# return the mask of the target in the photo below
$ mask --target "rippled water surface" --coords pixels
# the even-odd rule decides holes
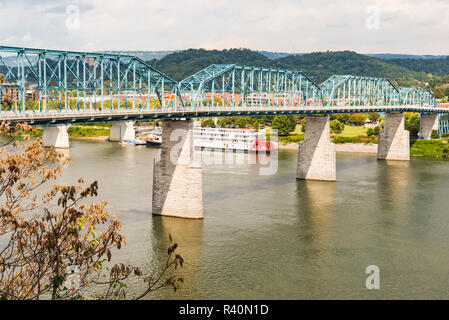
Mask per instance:
[[[337,183],[295,180],[297,151],[279,151],[279,171],[274,175],[260,176],[258,164],[246,164],[229,166],[213,165],[203,167],[204,221],[151,216],[152,161],[160,151],[145,147],[123,146],[113,143],[72,140],[69,152],[72,162],[64,168],[62,182],[73,183],[81,176],[87,181],[99,179],[100,198],[108,201],[110,211],[118,216],[123,225],[128,244],[114,256],[117,260],[139,265],[148,273],[164,263],[169,233],[173,235],[186,262],[181,272],[185,280],[182,289],[175,293],[169,290],[159,292],[150,298],[235,299],[266,299],[425,298],[449,298],[449,162],[415,159],[408,162],[393,162],[377,161],[374,155],[348,154],[337,154]],[[381,290],[366,290],[365,285],[365,267],[372,264],[379,266],[381,274]],[[139,291],[139,284],[134,284],[135,291]]]

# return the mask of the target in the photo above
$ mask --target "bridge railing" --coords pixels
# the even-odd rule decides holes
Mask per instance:
[[[145,109],[111,110],[73,110],[66,112],[50,111],[46,113],[38,113],[26,111],[18,113],[10,111],[2,113],[2,120],[10,122],[19,122],[23,121],[51,125],[57,123],[67,123],[105,121],[123,121],[145,119],[155,119],[203,117],[218,116],[242,116],[249,115],[253,116],[291,114],[320,114],[343,113],[396,112],[409,112],[432,113],[449,114],[449,109],[445,108],[435,109],[432,105],[424,106],[411,105],[395,106],[366,106],[362,107],[346,106],[317,106],[313,107],[307,106],[289,106],[281,107],[262,105],[254,105],[250,107],[246,106],[228,107],[214,106],[178,107],[179,108],[165,109],[161,108],[152,110]]]

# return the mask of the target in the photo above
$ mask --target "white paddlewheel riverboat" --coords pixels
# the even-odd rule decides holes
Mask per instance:
[[[223,150],[229,150],[245,152],[269,152],[274,148],[274,144],[266,140],[264,133],[251,129],[213,128],[194,126],[193,132],[194,134],[194,145],[196,149]]]

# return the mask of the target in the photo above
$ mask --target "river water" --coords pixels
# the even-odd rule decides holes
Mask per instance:
[[[259,175],[259,164],[209,165],[203,167],[204,220],[187,220],[151,215],[152,162],[160,150],[145,147],[123,146],[116,143],[71,140],[70,152],[71,162],[64,168],[61,183],[75,183],[78,177],[84,177],[86,182],[97,179],[100,187],[99,199],[107,200],[110,211],[122,221],[128,244],[114,255],[114,260],[140,266],[147,273],[160,267],[165,261],[169,232],[180,246],[178,250],[185,260],[185,266],[178,273],[184,277],[185,282],[180,291],[162,290],[149,297],[159,299],[369,299],[449,298],[449,162],[419,159],[403,162],[377,161],[375,155],[353,154],[337,154],[337,182],[295,181],[297,151],[279,150],[278,171],[273,175]],[[368,290],[365,286],[366,275],[365,270],[368,265],[377,265],[380,270],[380,290]],[[133,294],[143,289],[141,283],[131,283]]]

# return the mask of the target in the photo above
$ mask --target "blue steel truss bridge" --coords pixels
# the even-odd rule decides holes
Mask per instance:
[[[410,134],[405,128],[404,112],[417,112],[421,114],[419,135],[423,139],[430,139],[437,128],[441,134],[449,131],[449,108],[439,108],[433,96],[428,90],[417,88],[397,88],[389,79],[351,75],[334,75],[319,85],[301,71],[226,64],[212,65],[178,82],[134,56],[96,53],[22,48],[0,46],[0,120],[10,123],[24,122],[44,126],[43,145],[59,148],[69,148],[68,125],[80,123],[112,122],[109,141],[135,140],[134,121],[158,119],[163,120],[161,159],[153,165],[152,213],[187,218],[203,218],[201,166],[193,162],[193,121],[179,121],[186,119],[201,117],[244,116],[257,116],[287,114],[305,114],[307,123],[303,141],[298,143],[298,155],[296,179],[336,181],[336,146],[330,141],[330,116],[316,117],[312,115],[327,115],[335,113],[357,113],[380,112],[385,113],[383,129],[379,133],[376,159],[406,161],[410,159]],[[176,159],[172,159],[172,148],[179,143],[173,140],[171,135],[182,128],[186,139],[182,140],[181,149]]]
[[[301,71],[285,70],[229,64],[212,65],[178,82],[154,68],[136,56],[25,48],[0,46],[0,102],[0,118],[10,123],[25,121],[31,124],[46,126],[61,124],[203,117],[238,116],[248,115],[305,114],[359,113],[374,112],[404,112],[435,113],[440,115],[440,131],[449,132],[448,118],[449,110],[438,107],[433,96],[428,90],[416,88],[396,88],[389,79],[348,75],[335,75],[318,85]]]

